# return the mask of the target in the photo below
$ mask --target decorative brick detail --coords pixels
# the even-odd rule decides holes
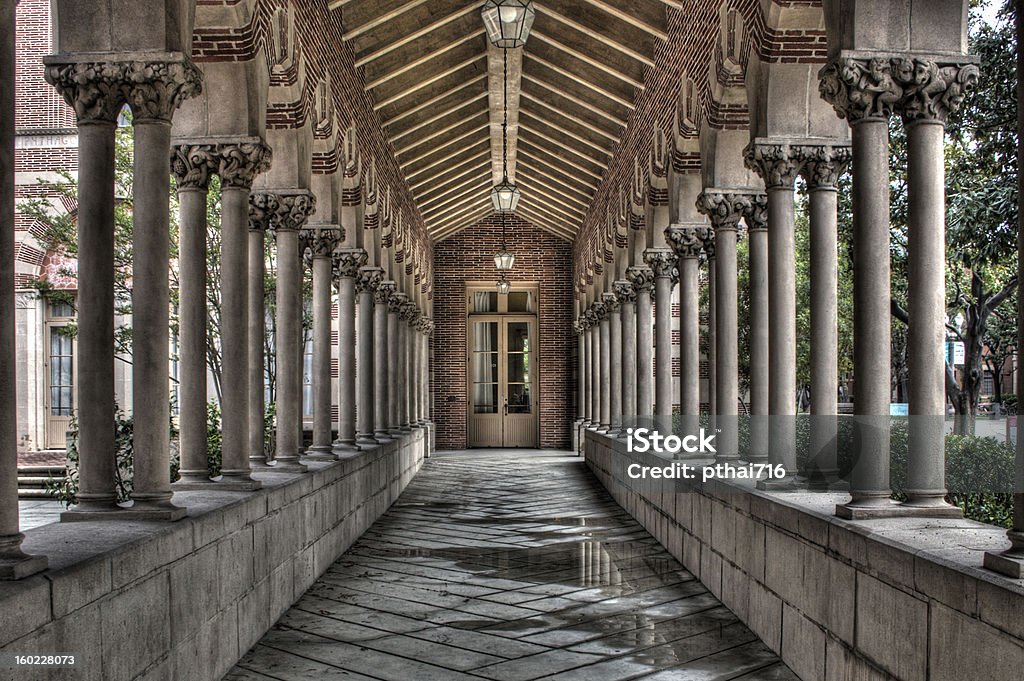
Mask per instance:
[[[571,424],[574,417],[574,379],[576,339],[573,332],[573,277],[570,244],[516,217],[508,222],[509,247],[516,255],[515,267],[510,277],[511,281],[536,282],[539,286],[538,332],[540,447],[565,449],[571,447]],[[466,311],[465,281],[496,281],[493,256],[501,247],[500,219],[493,215],[435,246],[433,318],[436,327],[431,341],[433,356],[433,420],[437,425],[436,441],[438,449],[460,449],[467,446],[467,404]]]

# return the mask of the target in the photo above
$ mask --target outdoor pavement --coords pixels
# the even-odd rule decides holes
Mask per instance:
[[[611,500],[579,459],[567,452],[488,451],[440,453],[429,460],[395,505],[317,581],[225,678],[231,681],[322,679],[405,681],[525,680],[536,679],[596,681],[643,679],[666,681],[796,681],[796,676],[639,525]]]
[[[22,532],[26,530],[59,521],[59,514],[65,510],[65,505],[60,501],[44,499],[40,500],[19,500],[19,525]]]

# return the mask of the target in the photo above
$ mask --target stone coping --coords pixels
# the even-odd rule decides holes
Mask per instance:
[[[827,554],[904,591],[934,599],[972,617],[976,617],[1017,638],[1024,640],[1024,580],[1014,580],[981,567],[985,551],[1003,551],[1009,546],[1005,529],[967,519],[889,518],[865,520],[847,520],[834,516],[835,505],[849,501],[848,493],[755,490],[753,481],[719,480],[687,482],[690,492],[670,492],[663,489],[664,482],[623,478],[624,471],[609,471],[624,485],[651,501],[664,516],[676,516],[665,509],[679,509],[668,497],[696,494],[714,499],[777,530],[810,543]],[[625,457],[636,459],[637,455],[628,452],[626,442],[588,429],[585,435]],[[690,532],[712,538],[710,513],[699,518],[694,506]],[[709,525],[706,529],[692,526],[699,522]],[[674,517],[675,521],[685,526],[685,518]]]

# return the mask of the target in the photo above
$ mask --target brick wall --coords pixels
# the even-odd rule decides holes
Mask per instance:
[[[570,449],[575,398],[574,381],[576,337],[572,329],[573,305],[571,244],[518,218],[512,218],[508,224],[508,244],[516,259],[511,280],[536,282],[539,286],[539,379],[540,447]],[[493,215],[435,246],[433,314],[436,326],[432,339],[433,365],[433,421],[437,424],[436,443],[438,449],[461,449],[467,446],[466,308],[464,291],[466,281],[490,281],[496,279],[493,256],[501,247],[500,221]]]

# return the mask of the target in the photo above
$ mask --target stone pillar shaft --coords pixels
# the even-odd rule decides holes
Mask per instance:
[[[357,377],[359,396],[357,419],[357,443],[361,448],[370,447],[377,444],[374,438],[374,404],[375,400],[374,387],[374,315],[374,293],[379,282],[382,269],[374,267],[362,267],[357,282],[358,299],[357,360]]]
[[[588,427],[593,424],[594,420],[593,411],[593,392],[594,388],[592,371],[593,361],[593,328],[587,318],[582,335],[584,342],[584,356],[581,370],[584,376],[583,384],[585,389],[584,396],[584,425]]]
[[[769,414],[774,417],[771,424],[771,461],[785,465],[788,475],[796,475],[796,438],[795,425],[796,403],[796,303],[794,221],[794,199],[792,186],[768,188],[768,283],[769,293],[768,327],[769,335],[768,380]]]
[[[699,307],[699,260],[696,256],[679,258],[680,284],[680,413],[685,416],[700,416],[700,355],[699,340],[700,330]]]
[[[400,343],[399,327],[400,323],[396,307],[390,304],[387,316],[387,354],[388,360],[386,365],[388,378],[388,392],[387,415],[388,431],[397,434],[400,430],[400,415],[399,402],[402,394],[401,390]]]
[[[586,420],[586,407],[587,393],[586,370],[586,330],[580,325],[580,321],[577,321],[577,403],[577,419],[582,422]]]
[[[715,322],[716,326],[716,380],[717,414],[721,431],[717,442],[718,446],[717,459],[738,459],[737,415],[738,411],[738,345],[736,223],[715,226],[716,272],[715,282],[716,290]]]
[[[657,416],[672,416],[672,310],[671,295],[677,274],[675,257],[668,250],[649,250],[645,255],[646,262],[651,266],[654,275],[655,299],[654,306],[655,322],[654,333],[655,339],[654,362],[655,383],[654,411]]]
[[[179,425],[180,477],[183,482],[205,482],[209,480],[207,449],[207,421],[206,406],[207,384],[207,269],[206,210],[207,188],[205,181],[199,186],[184,186],[180,177],[178,195],[180,210],[179,243],[179,281]]]
[[[935,508],[948,508],[946,501],[944,440],[945,396],[945,212],[944,125],[939,119],[916,121],[907,127],[908,177],[908,310],[910,321],[908,333],[909,403],[908,475],[907,506]]]
[[[299,462],[300,448],[298,425],[302,417],[302,404],[301,383],[294,379],[302,376],[300,335],[302,331],[302,311],[301,306],[302,264],[297,230],[277,223],[275,227],[277,258],[275,369],[276,387],[276,440],[275,469],[305,471],[305,466]]]
[[[133,479],[133,509],[158,513],[163,519],[183,518],[185,511],[170,504],[170,407],[168,397],[169,337],[169,175],[167,161],[170,149],[170,120],[138,117],[134,121],[134,171],[132,300],[133,304],[132,367],[133,448],[135,453]]]
[[[334,459],[331,453],[332,434],[330,365],[331,361],[331,331],[332,266],[330,253],[325,250],[320,251],[314,250],[312,265],[312,343],[313,421],[312,444],[306,454],[316,458]],[[344,348],[339,341],[339,348]],[[339,318],[341,310],[339,303]]]
[[[763,227],[752,227],[748,226],[749,323],[749,355],[750,373],[749,380],[750,430],[748,459],[759,461],[768,459],[768,423],[766,418],[769,413],[769,318],[768,235]]]
[[[338,440],[334,447],[352,450],[356,448],[356,412],[357,408],[356,397],[356,320],[355,279],[344,274],[339,279],[338,287],[339,329],[339,384],[338,403],[339,407]]]
[[[14,251],[15,179],[15,99],[13,85],[15,81],[15,3],[9,1],[0,6],[0,81],[6,84],[0,93],[0,580],[23,578],[47,568],[47,558],[40,556],[29,557],[21,549],[23,536],[20,532],[17,492],[17,472],[16,355]]]
[[[606,432],[611,429],[613,400],[612,389],[612,370],[611,357],[616,348],[613,347],[610,329],[611,312],[604,314],[600,322],[599,328],[601,351],[599,359],[601,404],[600,421],[601,430]]]
[[[638,267],[632,280],[637,289],[636,311],[637,357],[637,415],[652,416],[654,411],[654,308],[651,293],[653,282],[653,272],[647,267]]]
[[[251,221],[247,242],[247,262],[248,266],[247,289],[247,303],[248,313],[246,343],[248,347],[247,388],[249,396],[247,424],[249,461],[251,467],[265,467],[268,463],[264,442],[265,424],[265,343],[266,319],[264,278],[265,274],[265,225]],[[266,200],[266,195],[249,199]]]

